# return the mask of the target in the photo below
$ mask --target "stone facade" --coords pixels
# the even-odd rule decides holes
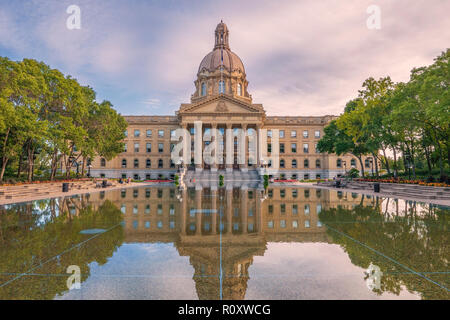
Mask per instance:
[[[230,50],[228,27],[222,22],[216,27],[214,48],[200,63],[195,83],[195,90],[190,103],[182,104],[174,116],[124,116],[129,124],[125,141],[125,151],[110,162],[100,158],[93,160],[91,174],[98,177],[146,179],[170,178],[177,172],[177,166],[171,159],[171,148],[178,142],[171,138],[177,128],[184,128],[189,135],[201,129],[203,134],[209,134],[213,137],[208,141],[200,140],[191,144],[191,154],[182,154],[185,165],[198,171],[207,170],[215,171],[222,170],[230,171],[238,169],[244,171],[265,167],[266,172],[275,177],[301,179],[332,178],[343,174],[352,167],[362,170],[358,159],[351,155],[336,156],[317,152],[316,146],[323,134],[324,126],[337,117],[329,115],[316,117],[308,116],[267,116],[263,106],[252,102],[252,96],[247,92],[248,84],[243,63],[237,55]],[[245,152],[245,162],[237,162],[236,140],[232,133],[235,128],[242,129],[247,134],[254,136],[256,140],[256,153],[249,153],[249,136],[240,141]],[[223,150],[216,155],[219,162],[212,164],[203,162],[194,164],[194,151],[205,148],[210,143],[216,143],[216,150]],[[373,171],[371,158],[363,158],[364,171]],[[275,149],[279,150],[276,160],[276,166],[265,157],[274,154]],[[218,139],[217,133],[223,138]],[[279,140],[273,138],[278,135]]]

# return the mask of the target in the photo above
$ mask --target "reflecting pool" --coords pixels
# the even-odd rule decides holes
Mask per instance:
[[[293,187],[271,187],[267,189],[200,187],[181,189],[171,186],[144,186],[139,188],[105,191],[82,195],[0,206],[0,299],[449,299],[450,278],[448,229],[450,208],[389,198],[376,198],[359,194]]]

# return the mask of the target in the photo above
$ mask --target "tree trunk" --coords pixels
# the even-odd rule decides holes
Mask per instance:
[[[32,144],[32,143],[31,139],[29,142],[28,151],[28,182],[30,182],[32,181],[32,177],[34,160],[34,148]]]
[[[393,148],[394,164],[394,177],[397,178],[398,176],[397,161],[397,157],[395,148]]]
[[[19,160],[18,167],[17,178],[20,178],[21,172],[22,161],[23,155],[23,149],[22,149],[19,155]]]
[[[388,158],[387,159],[385,148],[382,148],[383,153],[384,157],[384,161],[385,165],[388,175],[392,175],[391,174]]]
[[[357,156],[357,157],[359,160],[361,167],[361,174],[363,178],[365,178],[364,167],[363,168],[362,156]]]
[[[416,170],[415,161],[414,152],[415,152],[414,148],[413,141],[411,141],[411,156],[410,154],[412,167],[413,175],[413,179],[416,180]]]
[[[84,177],[85,165],[86,159],[87,158],[83,156],[82,165],[81,176]]]
[[[9,159],[8,158],[4,156],[2,159],[2,166],[0,174],[0,182],[3,182],[3,178],[7,163]]]
[[[432,176],[432,168],[430,158],[430,153],[428,147],[424,147],[424,150],[426,158],[428,170],[429,175]]]
[[[376,154],[373,154],[373,165],[371,166],[375,165],[375,171],[377,179],[379,177],[378,162],[378,158]]]
[[[55,149],[52,156],[51,169],[50,180],[53,181],[55,177],[56,173],[57,163],[58,161],[57,156],[57,152],[56,147]]]

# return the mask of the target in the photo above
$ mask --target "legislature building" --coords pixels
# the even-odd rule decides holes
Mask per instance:
[[[191,142],[192,157],[185,156],[187,168],[192,170],[217,172],[221,170],[228,172],[235,170],[243,172],[254,172],[264,166],[271,176],[289,179],[304,179],[331,178],[340,176],[352,168],[362,169],[357,158],[349,154],[339,156],[332,154],[320,153],[317,149],[317,144],[323,134],[324,127],[331,121],[338,117],[329,115],[321,116],[267,116],[262,104],[254,104],[248,90],[248,83],[244,66],[240,57],[230,50],[229,41],[229,31],[225,23],[221,22],[216,27],[214,48],[200,62],[195,83],[195,91],[191,96],[190,103],[183,103],[174,116],[124,116],[128,124],[124,146],[124,152],[109,161],[98,156],[92,163],[91,176],[114,178],[153,179],[170,178],[174,176],[177,170],[177,164],[172,160],[171,152],[175,144],[173,137],[177,129],[182,128],[193,137],[196,130],[200,130],[206,136],[214,128],[224,136],[218,149],[222,150],[220,162],[210,164],[194,161],[194,150],[204,150],[212,142],[207,139]],[[252,156],[248,150],[249,142],[247,137],[241,140],[245,156],[245,161],[237,161],[237,142],[234,135],[223,134],[239,129],[246,133],[254,132],[257,139],[257,156]],[[363,158],[364,171],[373,170],[371,158]],[[262,154],[270,155],[276,153],[276,165],[273,159],[263,160]]]

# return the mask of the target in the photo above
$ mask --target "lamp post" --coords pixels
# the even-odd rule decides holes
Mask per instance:
[[[90,164],[86,167],[88,167],[88,172],[87,176],[90,177],[91,176],[90,171],[92,167],[92,165]]]
[[[371,167],[371,171],[372,177],[374,176],[373,165],[374,159],[373,158],[369,158],[369,162]]]
[[[344,176],[347,172],[346,167],[346,161],[344,160],[342,161],[344,165]]]

